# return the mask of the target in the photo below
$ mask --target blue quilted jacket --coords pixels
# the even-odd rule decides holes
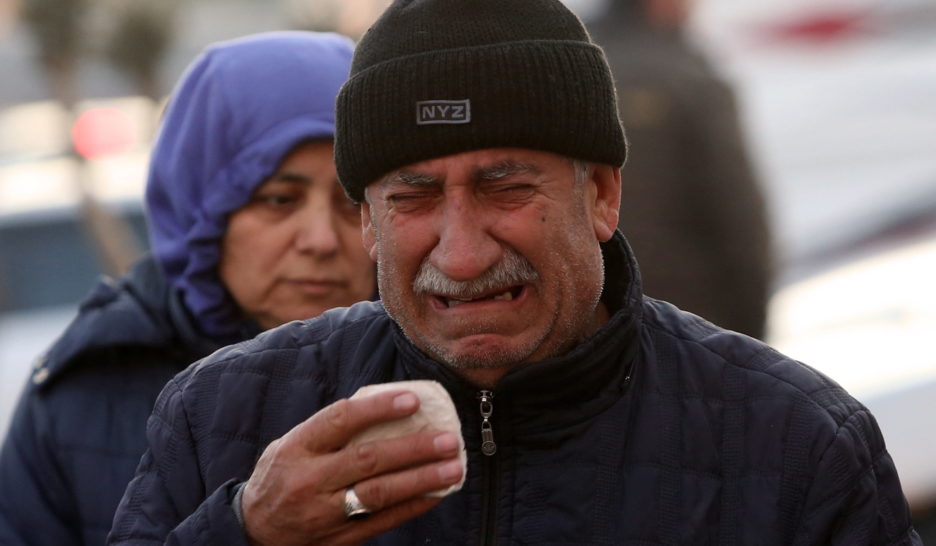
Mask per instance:
[[[63,334],[40,359],[19,402],[0,455],[0,543],[5,546],[103,544],[112,523],[114,511],[146,447],[145,424],[160,391],[167,381],[193,361],[221,347],[199,336],[183,308],[178,294],[173,295],[154,261],[149,256],[136,265],[128,276],[119,280],[103,279],[82,304],[79,313]]]
[[[238,483],[246,480],[265,446],[319,409],[369,383],[428,378],[440,381],[450,392],[459,411],[468,453],[468,474],[464,488],[427,513],[371,541],[383,545],[468,545],[845,544],[850,545],[919,544],[896,473],[877,426],[869,411],[828,378],[750,338],[721,329],[665,303],[641,297],[635,265],[620,235],[604,246],[607,278],[604,300],[615,313],[607,325],[568,355],[512,369],[494,388],[492,427],[497,450],[491,457],[481,453],[479,391],[411,346],[379,303],[369,302],[330,312],[316,320],[290,323],[242,344],[223,349],[177,376],[162,392],[148,426],[149,450],[122,500],[109,538],[110,544],[248,544],[230,504]]]

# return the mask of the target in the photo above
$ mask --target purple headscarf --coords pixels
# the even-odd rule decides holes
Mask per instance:
[[[151,160],[146,191],[146,200],[151,248],[173,288],[181,292],[182,301],[204,334],[221,339],[238,337],[246,322],[217,274],[221,240],[226,230],[228,215],[247,203],[255,189],[274,171],[286,154],[302,141],[334,137],[334,100],[348,74],[353,45],[351,40],[338,34],[292,31],[259,34],[210,46],[191,64],[174,91],[159,130]]]

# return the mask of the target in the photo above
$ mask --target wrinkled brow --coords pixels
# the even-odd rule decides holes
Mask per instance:
[[[479,180],[485,180],[489,181],[502,179],[513,175],[522,174],[538,174],[542,171],[534,165],[511,160],[504,160],[487,167],[480,168],[476,171],[476,175]]]
[[[398,171],[386,176],[383,180],[383,185],[395,184],[397,183],[412,186],[426,186],[438,184],[440,182],[439,178],[435,176],[407,171]]]
[[[474,176],[477,180],[486,181],[499,180],[516,174],[538,174],[542,171],[534,165],[512,160],[503,160],[492,165],[478,168],[474,172]],[[441,179],[436,176],[422,173],[400,170],[386,176],[381,182],[385,185],[398,183],[413,186],[426,186],[437,185],[441,183]]]

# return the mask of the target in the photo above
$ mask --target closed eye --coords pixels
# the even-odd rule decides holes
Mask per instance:
[[[495,193],[504,194],[533,191],[533,186],[529,184],[510,184],[499,187],[492,188]]]
[[[409,212],[417,210],[430,205],[438,195],[438,192],[428,191],[406,191],[391,194],[386,198],[391,208],[399,212]]]
[[[522,202],[528,200],[533,196],[537,189],[535,185],[526,183],[504,183],[491,185],[487,187],[485,193],[489,199],[500,202],[511,203]]]

